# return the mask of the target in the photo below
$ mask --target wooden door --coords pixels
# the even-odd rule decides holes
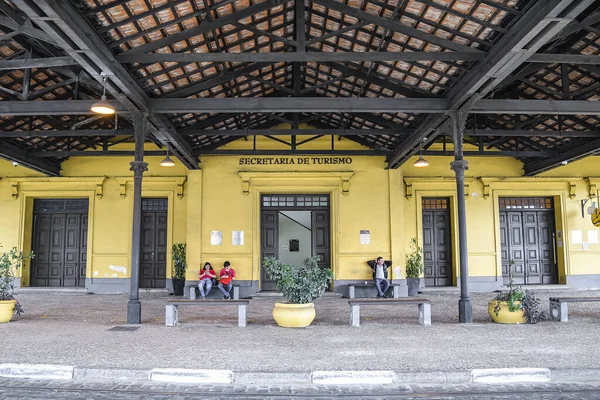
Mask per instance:
[[[312,211],[312,256],[318,256],[319,258],[318,265],[323,268],[330,268],[330,215],[329,211]]]
[[[426,287],[449,286],[453,285],[452,252],[449,199],[424,198],[422,211],[423,231],[424,282]]]
[[[32,245],[32,250],[35,256],[31,263],[30,286],[75,287],[84,287],[86,270],[88,217],[87,213],[88,205],[87,200],[44,200],[35,200],[34,207]]]
[[[279,228],[278,211],[265,211],[264,209],[261,213],[261,263],[264,258],[269,257],[278,258],[278,246]],[[276,290],[276,286],[275,282],[267,277],[265,269],[261,267],[261,290],[268,291],[272,291]]]
[[[557,272],[554,241],[554,217],[552,208],[546,210],[513,210],[500,212],[500,230],[503,279],[504,284],[509,284],[509,266],[513,261],[514,284],[552,284],[557,282]],[[517,208],[550,207],[552,203],[550,199],[526,198],[524,199],[510,199],[510,206]],[[501,198],[501,207],[509,201]]]
[[[168,199],[143,199],[142,204],[141,250],[140,267],[140,288],[166,288],[167,234]]]

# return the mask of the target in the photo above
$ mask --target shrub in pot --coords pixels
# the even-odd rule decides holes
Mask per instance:
[[[412,251],[406,255],[406,272],[408,292],[409,296],[416,296],[420,286],[420,282],[424,269],[422,253],[422,248],[419,247],[417,238],[412,238],[410,246]]]
[[[305,327],[311,324],[316,315],[312,301],[322,295],[329,286],[333,278],[333,272],[328,268],[322,268],[318,266],[319,257],[309,257],[305,259],[301,268],[297,269],[290,265],[274,258],[270,257],[264,259],[263,264],[268,277],[276,282],[277,290],[282,293],[287,302],[283,303],[276,303],[273,316],[278,325],[284,327]]]
[[[20,315],[24,311],[20,303],[13,297],[14,289],[14,282],[17,270],[21,267],[24,261],[33,257],[33,253],[26,255],[14,248],[12,248],[9,252],[0,254],[0,323],[4,323],[9,322],[14,314]]]
[[[488,312],[491,318],[494,322],[508,324],[515,324],[529,322],[533,324],[547,319],[547,313],[541,307],[541,302],[531,290],[525,290],[514,284],[514,259],[509,262],[509,284],[506,290],[501,291],[488,305]]]
[[[186,243],[177,243],[172,246],[172,252],[174,272],[172,280],[173,286],[174,295],[179,296],[183,296],[184,292],[187,265],[186,256]]]

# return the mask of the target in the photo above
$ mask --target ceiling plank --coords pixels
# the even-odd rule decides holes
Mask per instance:
[[[359,113],[413,113],[443,114],[450,110],[451,102],[443,98],[375,98],[289,97],[245,97],[235,98],[151,99],[147,101],[147,111],[156,114],[205,113],[250,113],[301,112],[324,113],[338,112]],[[485,99],[477,102],[469,111],[473,114],[524,114],[571,115],[600,115],[600,102],[580,100],[531,100]],[[94,114],[89,110],[96,100],[54,100],[29,102],[15,101],[0,101],[0,115],[18,116],[29,115],[83,115]],[[118,112],[124,114],[129,111],[122,105],[112,101]]]
[[[254,52],[232,53],[176,53],[122,54],[115,57],[121,63],[146,63],[169,62],[185,63],[202,62],[267,62],[271,63],[288,62],[361,62],[374,61],[381,62],[404,61],[408,62],[421,61],[482,61],[487,53],[461,52],[319,52],[314,51],[310,52]]]

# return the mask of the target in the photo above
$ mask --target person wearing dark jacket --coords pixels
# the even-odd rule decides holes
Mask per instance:
[[[369,266],[373,269],[373,276],[375,287],[378,293],[377,298],[388,298],[385,294],[390,287],[390,283],[388,279],[388,269],[391,265],[392,261],[384,261],[383,257],[379,257],[375,260],[371,260],[367,262]]]

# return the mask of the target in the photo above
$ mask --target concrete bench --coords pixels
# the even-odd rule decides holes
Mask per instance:
[[[395,299],[409,296],[405,284],[392,283],[389,288],[392,289],[392,294]],[[376,294],[377,292],[374,283],[369,284],[348,284],[348,298],[352,299],[356,298],[356,288],[363,288],[372,289]],[[402,297],[403,288],[406,293]]]
[[[568,322],[568,302],[600,302],[600,297],[552,297],[549,299],[550,305],[550,318],[553,320],[560,320],[560,322]]]
[[[209,299],[207,300],[168,300],[166,306],[166,313],[165,322],[166,326],[174,326],[179,324],[178,317],[178,306],[221,306],[238,305],[238,327],[245,327],[247,323],[247,311],[249,300],[215,300]]]
[[[189,294],[190,300],[196,300],[197,298],[197,291],[199,295],[199,290],[198,286],[190,286],[189,289]],[[239,300],[239,294],[240,290],[239,285],[234,284],[232,288],[232,292],[233,294],[232,299],[237,300]],[[214,285],[211,290],[209,294],[210,295],[212,295],[216,290],[216,294],[217,292],[219,296],[214,298],[220,298],[222,297],[222,293],[217,286],[218,285]]]
[[[419,324],[426,326],[431,326],[431,302],[427,299],[366,299],[364,300],[349,300],[348,302],[350,306],[350,322],[352,326],[356,327],[360,326],[360,306],[370,306],[374,305],[381,306],[414,305],[418,305],[419,319]]]

